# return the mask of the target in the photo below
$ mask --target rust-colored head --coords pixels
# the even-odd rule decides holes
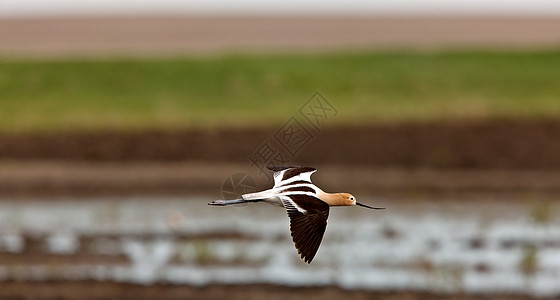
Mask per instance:
[[[353,206],[357,204],[356,199],[352,194],[346,193],[338,193],[338,194],[345,206]]]
[[[336,193],[332,194],[328,193],[323,193],[320,197],[323,201],[329,204],[329,206],[352,206],[356,205],[356,201],[354,196],[350,194],[346,193]]]
[[[337,193],[336,195],[338,199],[338,201],[334,201],[333,205],[329,203],[329,205],[334,206],[360,206],[372,209],[385,209],[383,208],[373,207],[360,203],[357,202],[356,197],[351,194],[347,193]]]
[[[356,206],[356,205],[372,209],[385,209],[383,208],[371,207],[357,202],[356,197],[351,194],[347,193],[338,193],[332,194],[326,193],[322,193],[319,198],[331,206]]]

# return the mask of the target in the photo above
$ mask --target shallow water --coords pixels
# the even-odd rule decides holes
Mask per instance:
[[[332,208],[323,242],[312,264],[308,265],[300,260],[289,234],[289,221],[283,209],[264,204],[218,207],[205,205],[213,199],[199,198],[146,198],[132,197],[107,199],[40,199],[33,201],[19,201],[4,199],[0,203],[0,279],[35,280],[59,279],[115,281],[148,284],[157,282],[202,285],[217,283],[270,283],[294,286],[334,285],[349,289],[392,290],[426,290],[440,292],[492,293],[515,293],[542,296],[560,295],[560,228],[557,217],[558,207],[547,202],[537,203],[495,199],[471,201],[440,199],[436,201],[393,199],[359,199],[363,202],[388,207],[383,211],[373,211],[357,207]]]

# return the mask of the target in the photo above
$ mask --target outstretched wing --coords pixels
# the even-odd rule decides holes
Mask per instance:
[[[292,166],[286,167],[281,167],[269,166],[268,169],[274,171],[274,187],[276,187],[284,185],[298,181],[303,181],[311,183],[311,179],[310,178],[313,173],[316,172],[316,169],[311,167],[296,167]]]
[[[305,262],[310,264],[318,250],[325,232],[329,213],[329,205],[317,198],[306,193],[299,194],[279,195],[279,197],[282,201],[290,219],[290,225],[291,235],[299,254]]]

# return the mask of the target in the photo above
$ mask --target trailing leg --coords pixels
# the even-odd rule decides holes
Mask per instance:
[[[208,204],[208,205],[219,206],[223,206],[235,204],[240,204],[244,203],[257,202],[264,201],[261,199],[253,199],[249,200],[243,199],[236,199],[232,200],[216,200],[209,203]]]

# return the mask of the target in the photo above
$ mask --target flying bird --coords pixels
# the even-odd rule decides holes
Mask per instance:
[[[330,206],[360,206],[372,209],[385,209],[383,208],[373,207],[357,202],[355,197],[348,193],[328,193],[323,191],[311,182],[311,176],[317,169],[310,167],[281,167],[271,166],[267,168],[274,172],[274,185],[271,189],[254,193],[243,194],[242,198],[233,200],[216,200],[207,204],[217,206],[254,202],[264,202],[286,208],[290,221],[291,235],[296,248],[304,261],[310,263],[316,255],[326,229]]]

